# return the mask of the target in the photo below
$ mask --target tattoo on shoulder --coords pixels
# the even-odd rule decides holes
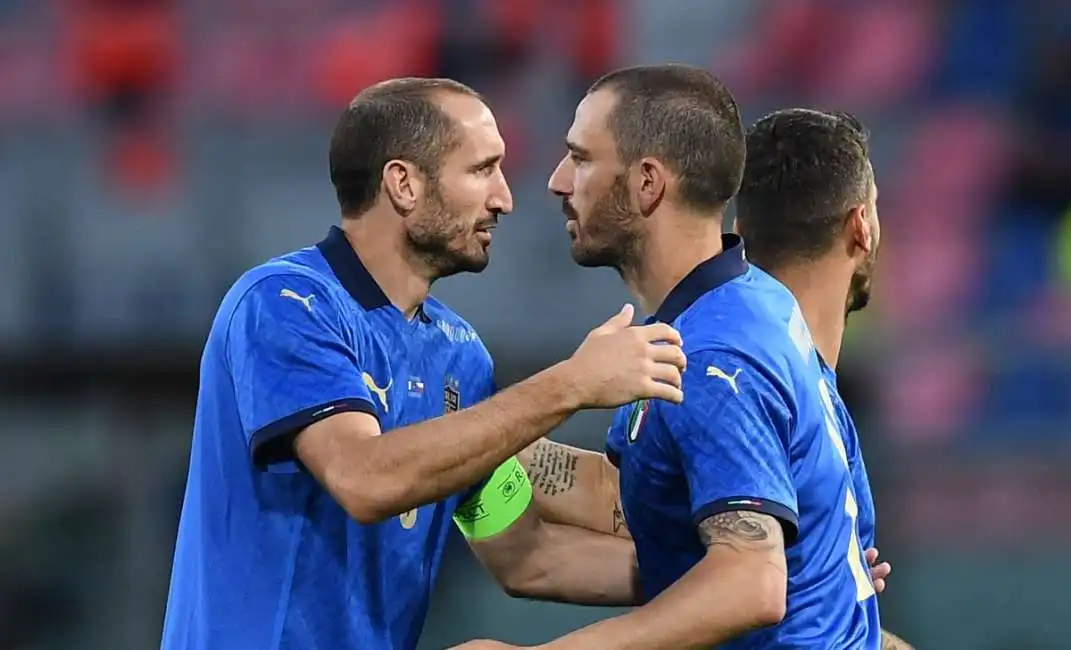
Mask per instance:
[[[575,486],[577,465],[580,457],[567,447],[550,441],[542,440],[536,443],[532,458],[527,469],[531,481],[534,487],[550,497],[569,491]]]
[[[770,515],[748,511],[730,511],[716,514],[703,520],[698,526],[698,533],[705,546],[727,546],[737,550],[772,548],[783,544],[783,533],[780,523]]]

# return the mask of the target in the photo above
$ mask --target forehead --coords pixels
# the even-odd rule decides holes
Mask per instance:
[[[489,107],[478,98],[458,93],[449,93],[437,98],[439,105],[445,114],[453,120],[455,132],[458,138],[458,146],[452,154],[474,158],[484,158],[504,155],[505,145],[500,133],[494,116]]]
[[[617,93],[608,89],[601,89],[585,96],[576,109],[573,122],[567,136],[568,144],[584,148],[596,155],[603,154],[616,155],[616,147],[609,129],[609,117],[618,100]]]

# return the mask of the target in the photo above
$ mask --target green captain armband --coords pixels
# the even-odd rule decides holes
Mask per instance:
[[[474,495],[458,507],[453,516],[455,523],[468,540],[480,540],[492,537],[506,530],[523,515],[531,501],[533,494],[533,489],[526,472],[515,456],[499,466],[484,486]]]

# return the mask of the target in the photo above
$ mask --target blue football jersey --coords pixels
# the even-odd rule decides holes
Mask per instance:
[[[416,647],[455,510],[464,494],[422,507],[372,526],[356,523],[294,457],[292,440],[304,427],[342,411],[364,411],[378,417],[383,433],[473,404],[494,392],[490,355],[469,325],[431,297],[411,320],[390,303],[337,227],[320,244],[277,258],[244,274],[226,295],[214,321],[203,354],[188,481],[181,514],[162,643],[164,650],[327,648],[362,650],[408,650]]]
[[[851,470],[858,508],[858,528],[861,545],[865,549],[876,546],[876,509],[857,431],[853,420],[838,390],[836,373],[823,362],[822,367],[823,375],[830,390],[831,399],[843,439],[848,460]]]
[[[858,505],[843,440],[819,360],[797,302],[785,286],[745,260],[742,241],[734,235],[724,235],[724,252],[700,265],[674,288],[653,319],[673,324],[681,334],[688,360],[682,405],[660,401],[642,402],[619,409],[607,437],[607,454],[619,467],[623,511],[636,545],[644,595],[653,597],[670,586],[704,557],[706,550],[695,529],[699,521],[723,511],[750,510],[773,515],[785,530],[788,577],[787,612],[781,624],[753,632],[718,647],[732,649],[877,649],[880,642],[875,596],[858,537]]]

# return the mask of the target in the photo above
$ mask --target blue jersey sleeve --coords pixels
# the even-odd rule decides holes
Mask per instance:
[[[294,274],[270,276],[259,281],[244,294],[234,310],[228,331],[227,352],[241,421],[254,464],[260,468],[271,467],[277,471],[295,470],[293,440],[301,430],[326,417],[346,411],[376,413],[369,390],[364,383],[356,334],[345,330],[336,304],[324,286],[308,276]]]
[[[660,409],[678,450],[689,489],[693,518],[696,524],[713,515],[726,511],[749,510],[772,515],[783,524],[787,544],[795,540],[798,529],[797,499],[791,477],[788,451],[791,411],[781,394],[755,362],[736,352],[702,351],[690,355],[683,386],[685,398],[683,404]]]
[[[853,485],[858,508],[857,522],[860,541],[864,549],[876,546],[876,518],[873,498],[866,468],[863,458],[860,453],[852,467],[852,473]]]

